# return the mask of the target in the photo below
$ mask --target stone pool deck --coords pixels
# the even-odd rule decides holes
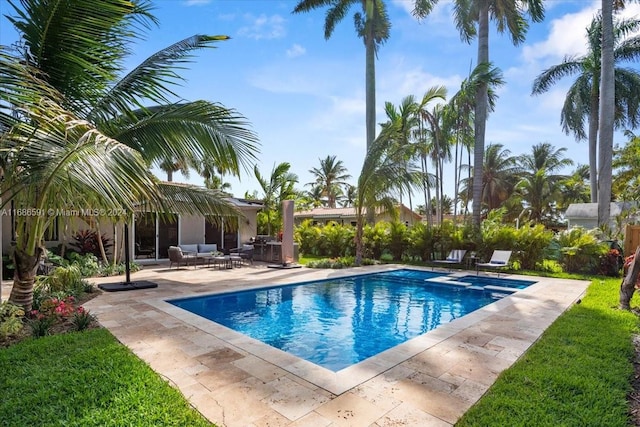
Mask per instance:
[[[363,267],[343,270],[297,269],[274,269],[257,264],[227,270],[215,268],[192,268],[169,269],[167,265],[151,265],[132,275],[132,280],[148,280],[159,284],[155,289],[103,293],[85,305],[116,337],[176,388],[206,417],[219,426],[451,426],[485,393],[501,372],[511,366],[540,336],[555,319],[583,295],[590,282],[535,277],[538,283],[439,328],[337,373],[319,367],[178,308],[165,301],[169,299],[394,269],[393,265]],[[118,281],[112,277],[93,280],[96,284]],[[454,275],[476,274],[475,272],[453,271]]]

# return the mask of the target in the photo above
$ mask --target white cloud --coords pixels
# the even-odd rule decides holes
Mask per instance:
[[[287,57],[292,58],[301,56],[305,54],[306,53],[306,49],[298,44],[294,44],[291,48],[286,50]]]
[[[275,39],[284,37],[286,33],[285,26],[284,28],[285,19],[278,15],[274,15],[268,16],[264,14],[257,16],[246,14],[244,16],[244,20],[249,21],[249,25],[241,27],[238,31],[238,35],[258,40],[263,39]]]
[[[550,30],[547,39],[543,41],[523,48],[523,55],[526,62],[534,62],[542,59],[546,59],[557,62],[566,56],[583,55],[587,52],[586,33],[586,29],[593,19],[597,12],[597,8],[592,5],[576,13],[567,14],[558,19],[553,20],[550,24]]]
[[[548,61],[556,63],[566,56],[579,56],[583,55],[587,52],[586,29],[597,14],[600,8],[600,0],[594,0],[582,10],[578,12],[564,15],[550,22],[550,30],[547,39],[543,41],[523,48],[523,55],[526,62],[534,62],[540,60]],[[637,19],[640,12],[640,5],[633,3],[629,3],[617,16],[618,19],[628,19],[632,18]]]

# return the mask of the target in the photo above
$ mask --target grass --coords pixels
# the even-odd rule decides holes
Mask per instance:
[[[0,351],[0,425],[17,426],[213,426],[189,405],[179,392],[164,381],[142,361],[121,344],[105,329],[95,329],[89,331],[57,335],[44,338],[27,340]]]
[[[593,281],[580,305],[575,305],[558,319],[543,335],[539,341],[515,364],[501,375],[483,398],[466,413],[456,425],[461,426],[584,426],[588,425],[615,426],[629,426],[627,396],[631,388],[634,351],[631,337],[638,329],[638,319],[633,313],[617,310],[617,306],[620,278]]]

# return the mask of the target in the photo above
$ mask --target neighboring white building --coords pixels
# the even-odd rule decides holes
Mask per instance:
[[[593,229],[598,227],[598,203],[575,203],[569,205],[564,215],[568,222],[568,228],[576,227],[578,226],[587,229]],[[610,227],[616,227],[616,218],[618,217],[624,212],[637,208],[637,202],[611,202],[610,207]],[[634,214],[634,221],[640,219],[637,214]]]

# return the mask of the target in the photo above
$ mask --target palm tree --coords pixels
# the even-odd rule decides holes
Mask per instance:
[[[403,98],[397,108],[390,102],[385,102],[385,111],[388,121],[381,124],[381,138],[385,139],[387,144],[392,144],[408,147],[411,143],[415,128],[419,122],[417,115],[417,105],[412,94]],[[399,151],[406,157],[397,159],[398,161],[406,164],[413,156],[413,152],[408,150]],[[400,203],[403,203],[403,191],[399,188]],[[411,195],[411,188],[408,193],[410,209],[412,204]]]
[[[313,168],[308,171],[315,177],[315,182],[306,185],[314,185],[319,186],[322,190],[323,195],[327,197],[327,205],[331,208],[335,208],[337,199],[342,193],[342,187],[347,185],[346,180],[352,177],[347,172],[347,170],[342,161],[336,159],[336,155],[328,156],[324,159],[319,159],[320,163],[320,168]]]
[[[571,203],[586,203],[590,201],[589,174],[589,165],[578,165],[574,171],[565,179],[560,182],[561,189],[560,192],[561,196],[558,202],[558,208],[564,211]]]
[[[601,55],[599,117],[598,140],[600,140],[598,162],[598,226],[609,225],[612,180],[613,137],[614,127],[615,103],[615,75],[613,5],[614,0],[602,0],[602,48]]]
[[[194,50],[214,47],[215,43],[227,40],[227,36],[196,35],[180,41],[152,55],[128,73],[122,75],[121,63],[130,52],[131,40],[143,38],[142,30],[157,19],[150,14],[151,4],[148,0],[121,2],[111,8],[112,1],[104,0],[89,3],[79,0],[70,0],[61,8],[54,2],[23,0],[24,11],[15,8],[18,17],[9,18],[19,32],[24,43],[24,60],[44,77],[48,83],[64,95],[63,107],[96,126],[101,132],[141,152],[149,164],[170,159],[187,159],[189,164],[202,162],[205,155],[210,155],[220,166],[235,172],[243,165],[246,169],[255,159],[257,138],[247,127],[245,119],[236,112],[221,105],[206,101],[170,102],[179,96],[171,90],[170,85],[182,81],[175,69],[190,59]]]
[[[473,69],[468,78],[461,83],[460,89],[449,101],[449,108],[454,111],[449,113],[450,122],[448,126],[455,134],[456,146],[460,145],[459,165],[456,161],[455,193],[454,198],[454,215],[455,217],[459,195],[459,190],[462,179],[461,175],[463,168],[462,150],[466,149],[468,158],[467,165],[468,174],[467,179],[471,182],[471,151],[474,141],[473,129],[471,125],[475,120],[475,96],[481,83],[486,83],[488,88],[488,111],[493,113],[497,99],[496,89],[505,83],[501,71],[489,64],[480,64]],[[468,201],[473,193],[468,193],[464,196],[465,201],[464,206],[468,207]]]
[[[542,0],[454,0],[454,17],[456,25],[464,41],[470,42],[474,37],[478,36],[478,54],[477,65],[489,64],[489,22],[490,18],[495,21],[499,32],[508,31],[515,46],[524,41],[528,26],[525,16],[526,13],[534,22],[541,22],[544,17],[544,8]],[[488,83],[480,80],[475,96],[474,134],[475,138],[474,148],[473,189],[473,222],[476,227],[480,227],[483,184],[483,160],[485,153],[485,134],[488,111]]]
[[[416,107],[416,113],[419,119],[418,124],[418,128],[415,132],[414,137],[416,141],[416,153],[420,158],[421,162],[422,180],[421,184],[422,186],[426,209],[430,212],[430,202],[431,198],[430,189],[437,181],[437,176],[433,176],[429,174],[427,160],[429,152],[429,146],[427,136],[427,126],[436,120],[431,116],[431,112],[428,108],[429,104],[436,99],[440,99],[444,100],[446,97],[446,88],[442,86],[434,87],[427,90]],[[427,223],[431,225],[431,214],[427,214]]]
[[[597,16],[592,21],[587,31],[588,51],[586,55],[579,57],[566,57],[561,64],[548,68],[536,78],[533,85],[532,94],[539,94],[547,91],[554,84],[566,76],[578,74],[577,78],[568,91],[561,113],[561,123],[564,133],[573,133],[577,140],[588,138],[591,198],[591,202],[598,202],[597,145],[599,123],[599,115],[602,33],[602,16]],[[639,105],[637,94],[640,90],[640,73],[628,68],[615,67],[615,126],[619,128],[625,125],[636,127],[638,123]],[[629,34],[636,32],[640,27],[640,19],[615,21],[614,30],[614,64],[635,59],[640,56],[640,35],[624,39]],[[585,134],[585,117],[588,124],[588,132]]]
[[[640,138],[631,132],[625,133],[629,140],[623,147],[616,147],[614,154],[612,166],[616,172],[613,181],[613,192],[622,200],[640,200],[640,166],[637,159],[640,158]]]
[[[545,219],[553,219],[554,211],[557,201],[560,197],[559,190],[561,181],[567,177],[556,173],[565,167],[573,164],[572,160],[564,157],[565,148],[556,149],[550,143],[541,143],[533,146],[532,153],[523,155],[518,158],[520,169],[521,179],[517,187],[523,201],[528,205],[529,219],[535,222],[539,222]]]
[[[385,2],[381,0],[300,0],[294,9],[293,13],[309,12],[314,9],[329,7],[326,13],[324,29],[324,35],[327,40],[331,37],[336,26],[346,15],[351,6],[358,4],[362,6],[362,11],[354,13],[354,21],[358,37],[363,38],[366,50],[365,84],[366,121],[366,138],[367,150],[369,150],[375,138],[375,58],[378,48],[389,38],[390,24]]]
[[[356,212],[356,234],[355,238],[356,248],[355,264],[360,266],[363,256],[363,235],[365,215],[377,210],[392,211],[397,203],[394,194],[400,188],[408,189],[421,181],[421,177],[419,172],[412,163],[397,162],[397,158],[405,158],[405,151],[410,151],[411,147],[406,145],[388,144],[388,140],[381,138],[382,134],[375,141],[365,158],[361,172],[358,178],[357,195],[355,202]]]
[[[517,159],[511,155],[510,149],[503,149],[503,144],[488,144],[483,163],[483,186],[482,199],[483,203],[489,211],[498,208],[511,196],[520,176],[520,169],[517,164]],[[473,180],[463,179],[463,192],[474,185]]]
[[[274,166],[268,178],[262,175],[259,170],[256,164],[254,168],[254,174],[261,187],[263,193],[262,198],[264,207],[263,211],[266,217],[266,231],[268,235],[271,235],[273,224],[279,229],[281,222],[281,212],[279,208],[282,201],[295,198],[296,194],[294,186],[298,181],[298,176],[290,171],[291,165],[286,161]]]
[[[353,206],[354,203],[357,195],[357,189],[355,186],[347,184],[346,189],[344,196],[344,197],[341,203],[342,207],[349,207]]]
[[[118,81],[125,56],[130,52],[131,40],[141,38],[141,30],[156,20],[150,13],[150,3],[144,0],[123,2],[67,0],[61,8],[59,3],[23,0],[21,9],[13,5],[16,17],[9,17],[21,36],[22,44],[19,57],[9,54],[1,46],[2,60],[0,86],[1,102],[22,113],[14,116],[3,111],[0,115],[4,147],[2,165],[5,177],[0,195],[5,203],[10,199],[18,206],[44,211],[80,207],[122,207],[123,215],[113,221],[130,219],[134,208],[142,202],[158,212],[210,213],[216,215],[234,215],[238,212],[225,200],[222,193],[183,186],[163,185],[148,172],[148,165],[169,158],[202,157],[206,152],[235,169],[255,158],[257,140],[240,115],[222,106],[205,101],[172,103],[168,100],[177,96],[168,87],[180,78],[173,68],[184,63],[194,49],[209,47],[215,42],[225,40],[226,36],[195,36],[177,43],[153,55]],[[11,300],[27,308],[31,306],[35,272],[43,250],[40,245],[51,218],[17,218],[17,238],[14,255],[16,270]]]

